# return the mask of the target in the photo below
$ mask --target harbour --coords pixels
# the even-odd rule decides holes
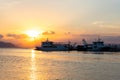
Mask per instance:
[[[97,40],[92,42],[92,44],[88,44],[86,40],[84,38],[82,41],[83,44],[82,45],[76,44],[77,43],[71,44],[70,40],[69,42],[65,44],[64,42],[64,44],[58,43],[60,44],[56,44],[52,41],[49,41],[48,39],[45,41],[41,42],[41,46],[37,46],[35,49],[35,50],[48,51],[96,51],[105,52],[103,51],[108,52],[119,52],[120,50],[120,45],[118,44],[119,45],[112,44],[114,45],[109,44],[105,44],[104,41],[99,38]]]

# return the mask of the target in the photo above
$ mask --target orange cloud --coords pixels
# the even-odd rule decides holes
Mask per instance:
[[[25,34],[7,34],[7,37],[12,37],[16,39],[21,39],[29,37]]]
[[[53,31],[46,31],[41,34],[43,35],[52,35],[56,33]]]

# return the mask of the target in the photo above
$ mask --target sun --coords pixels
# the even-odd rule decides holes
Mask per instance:
[[[25,32],[28,36],[34,38],[40,35],[40,32],[36,30],[29,30]]]

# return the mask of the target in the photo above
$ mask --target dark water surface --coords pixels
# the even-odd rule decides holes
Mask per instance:
[[[113,52],[109,52],[101,54],[95,54],[95,52],[79,52],[75,51],[71,52],[48,52],[36,51],[29,49],[0,49],[0,80],[120,80],[120,52],[115,53]]]

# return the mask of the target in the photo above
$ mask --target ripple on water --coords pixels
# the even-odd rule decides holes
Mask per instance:
[[[71,53],[65,52],[46,52],[32,51],[28,49],[24,50],[20,49],[11,50],[8,49],[7,51],[3,50],[1,54],[0,52],[0,80],[119,80],[120,76],[120,68],[119,70],[120,62],[120,57],[119,53],[117,54],[99,54],[101,55],[96,54],[92,54],[91,52],[83,54],[85,53],[83,52],[69,52]]]

